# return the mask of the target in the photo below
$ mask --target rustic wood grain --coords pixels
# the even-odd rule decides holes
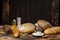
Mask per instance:
[[[8,35],[4,36],[0,36],[0,39],[3,40],[60,40],[60,34],[57,34],[53,35],[45,35],[45,37],[35,37],[31,35],[21,36],[19,37],[21,38],[15,38],[11,35],[7,36]]]
[[[3,0],[2,3],[2,24],[8,24],[9,20],[9,0]]]
[[[52,18],[51,22],[52,24],[58,26],[56,25],[60,25],[58,24],[59,22],[59,0],[52,0],[52,8],[51,12]]]

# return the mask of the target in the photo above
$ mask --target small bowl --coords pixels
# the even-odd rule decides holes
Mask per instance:
[[[37,31],[39,32],[32,33],[33,36],[43,36],[44,34],[44,33]]]

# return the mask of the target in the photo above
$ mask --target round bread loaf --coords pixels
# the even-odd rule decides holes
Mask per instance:
[[[43,30],[48,29],[46,28],[51,28],[52,26],[49,22],[42,20],[38,20],[37,23],[39,27]]]
[[[22,26],[20,28],[20,33],[31,33],[35,31],[35,26],[31,23],[26,23],[22,24]]]

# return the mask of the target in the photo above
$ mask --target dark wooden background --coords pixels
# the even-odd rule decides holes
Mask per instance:
[[[0,0],[0,24],[2,24],[2,0]]]
[[[12,20],[18,18],[16,17],[21,17],[22,19],[22,23],[29,22],[36,23],[37,20],[41,19],[45,20],[49,22],[53,25],[59,25],[59,0],[7,0],[5,1],[3,0],[3,10],[2,21],[3,19],[2,24],[11,24]]]

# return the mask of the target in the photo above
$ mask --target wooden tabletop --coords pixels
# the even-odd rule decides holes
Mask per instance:
[[[18,38],[14,38],[12,34],[10,35],[1,35],[0,33],[0,40],[60,40],[60,34],[49,35],[45,35],[41,37],[36,37],[31,35],[31,34],[23,36],[19,35],[21,36]],[[1,28],[1,27],[0,26],[0,28]]]
[[[15,38],[11,35],[0,36],[0,40],[60,40],[60,34],[56,34],[54,35],[45,35],[41,37],[35,37],[31,35],[20,36],[20,38]]]

